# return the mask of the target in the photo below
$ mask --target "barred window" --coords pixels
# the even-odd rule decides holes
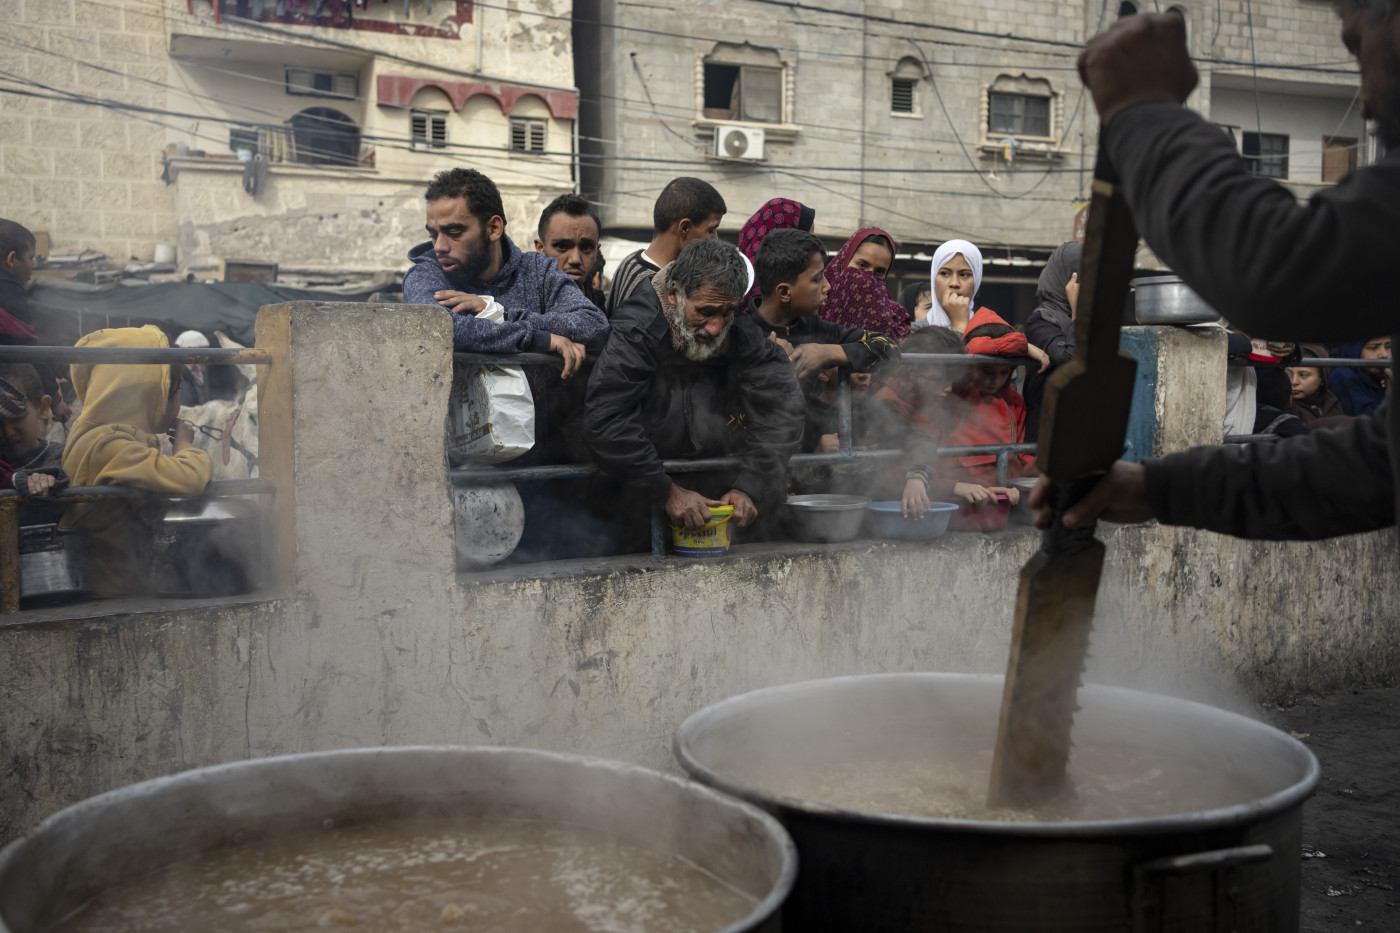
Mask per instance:
[[[510,147],[512,151],[529,152],[544,152],[546,148],[546,126],[545,121],[537,119],[513,118],[510,121]]]

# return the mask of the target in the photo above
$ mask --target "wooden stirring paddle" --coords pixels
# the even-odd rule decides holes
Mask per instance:
[[[1053,525],[1044,532],[1040,548],[1022,570],[988,798],[990,807],[1028,808],[1064,793],[1072,723],[1104,557],[1104,545],[1094,537],[1094,523],[1071,530],[1063,526],[1063,512],[1083,497],[1123,453],[1137,363],[1117,347],[1139,237],[1108,158],[1099,148],[1079,278],[1080,290],[1075,317],[1076,356],[1047,379],[1036,464],[1055,483],[1052,494]]]

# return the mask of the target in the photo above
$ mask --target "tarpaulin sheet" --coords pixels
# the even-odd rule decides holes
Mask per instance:
[[[168,331],[196,330],[209,334],[218,329],[243,345],[253,345],[255,316],[261,306],[303,300],[334,302],[365,301],[373,291],[385,287],[379,284],[359,293],[332,292],[244,282],[220,282],[216,283],[164,283],[130,286],[121,285],[99,291],[83,291],[40,284],[29,294],[35,320],[41,331],[67,333],[71,328],[79,335],[107,326],[152,323],[163,324]]]

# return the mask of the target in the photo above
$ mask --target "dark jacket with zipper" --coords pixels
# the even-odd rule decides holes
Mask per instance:
[[[1337,344],[1396,331],[1400,295],[1400,151],[1357,171],[1299,205],[1292,193],[1276,182],[1249,174],[1230,140],[1219,129],[1179,105],[1151,101],[1124,108],[1103,129],[1102,139],[1144,241],[1202,298],[1245,332],[1270,339]],[[1316,539],[1392,526],[1396,522],[1397,407],[1389,397],[1374,416],[1270,444],[1199,448],[1146,462],[1147,493],[1155,515],[1164,522],[1259,539]]]
[[[589,379],[585,401],[584,440],[596,461],[608,474],[623,480],[628,492],[651,504],[665,500],[673,481],[662,469],[662,459],[737,456],[742,460],[733,486],[749,496],[760,510],[780,504],[786,493],[788,462],[801,440],[806,406],[789,359],[777,344],[767,340],[746,312],[737,309],[725,349],[712,363],[692,364],[673,346],[671,328],[649,277],[613,312],[611,333]]]

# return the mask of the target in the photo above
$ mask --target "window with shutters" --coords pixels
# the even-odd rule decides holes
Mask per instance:
[[[915,80],[906,78],[896,78],[892,80],[891,105],[891,110],[896,113],[914,113],[914,96]]]
[[[412,148],[416,150],[441,149],[447,146],[447,114],[433,111],[413,110],[410,114]]]
[[[285,72],[286,76],[286,92],[292,95],[322,97],[353,100],[358,97],[358,76],[352,73],[319,72],[305,69],[287,68]]]
[[[510,123],[510,147],[512,151],[542,153],[546,151],[546,124],[544,120],[537,119],[511,118]]]
[[[1242,132],[1242,151],[1251,174],[1278,179],[1287,179],[1289,175],[1289,137],[1284,134],[1278,134],[1251,132]]]

